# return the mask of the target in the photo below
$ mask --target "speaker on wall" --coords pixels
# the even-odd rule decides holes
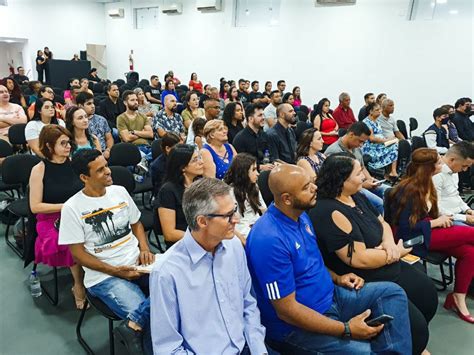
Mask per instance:
[[[80,59],[83,60],[87,60],[87,51],[80,51]]]

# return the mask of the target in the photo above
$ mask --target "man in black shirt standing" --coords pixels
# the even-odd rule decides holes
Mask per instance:
[[[279,104],[276,111],[277,113],[277,123],[271,128],[267,132],[270,150],[272,156],[272,160],[278,159],[290,164],[294,164],[296,157],[296,147],[297,145],[295,131],[289,126],[296,122],[296,114],[294,108],[289,103]]]
[[[267,136],[263,129],[264,123],[263,110],[261,106],[257,104],[249,104],[245,110],[246,117],[248,122],[247,126],[236,135],[233,141],[233,145],[238,153],[247,153],[253,156],[257,159],[257,167],[259,171],[270,170],[275,166],[270,163],[271,156],[273,155],[270,149]]]
[[[239,82],[238,98],[242,103],[245,107],[248,103],[250,103],[249,99],[249,95],[246,90],[246,80],[244,79],[239,79]]]
[[[126,110],[123,101],[119,99],[120,94],[119,89],[117,85],[112,83],[108,85],[106,91],[108,95],[106,99],[101,102],[99,106],[99,114],[105,117],[109,125],[112,130],[114,138],[118,138],[118,132],[116,128],[116,118]]]
[[[152,75],[150,79],[150,85],[147,86],[144,91],[146,97],[149,102],[153,104],[157,104],[161,105],[161,84],[157,75]]]

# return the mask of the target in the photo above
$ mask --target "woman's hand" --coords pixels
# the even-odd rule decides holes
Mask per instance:
[[[431,224],[432,228],[437,228],[435,227],[443,228],[447,228],[452,226],[453,224],[453,216],[443,215],[431,221]]]
[[[377,249],[381,249],[386,251],[387,257],[386,263],[389,264],[399,261],[401,255],[399,247],[392,241],[385,241],[380,244],[381,245],[375,248]]]
[[[413,248],[404,248],[403,243],[403,241],[404,240],[400,239],[397,245],[398,251],[399,249],[400,257],[403,257],[411,252]]]

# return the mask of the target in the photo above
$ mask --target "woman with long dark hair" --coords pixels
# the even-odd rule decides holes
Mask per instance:
[[[26,101],[17,82],[11,78],[4,78],[0,83],[0,84],[5,86],[10,94],[10,98],[9,102],[12,103],[22,106],[24,108],[26,108]]]
[[[189,83],[189,90],[192,91],[197,91],[195,92],[203,93],[203,86],[202,82],[198,79],[197,73],[193,72],[191,75]]]
[[[229,103],[234,102],[240,102],[240,100],[238,98],[238,91],[237,87],[233,86],[230,86],[227,92],[227,97],[225,100],[225,105],[227,106]]]
[[[185,108],[182,112],[181,115],[183,119],[183,123],[187,131],[195,118],[201,118],[205,117],[204,109],[199,107],[199,97],[197,91],[188,91],[185,96],[184,101]]]
[[[34,113],[32,119],[27,124],[25,128],[25,137],[27,141],[29,147],[33,153],[41,157],[43,156],[39,147],[39,139],[40,133],[45,125],[53,124],[60,125],[64,127],[65,125],[63,120],[57,118],[55,107],[53,101],[50,99],[42,98],[44,99],[39,99],[35,102]]]
[[[431,279],[424,273],[399,259],[407,254],[412,250],[404,248],[401,240],[396,244],[390,227],[378,212],[360,192],[365,178],[360,164],[350,153],[338,153],[329,156],[323,165],[317,178],[318,196],[316,205],[309,213],[325,263],[330,270],[340,275],[353,273],[363,278],[366,282],[389,281],[397,283],[405,290],[409,301],[408,308],[412,334],[413,354],[424,354],[429,336],[428,324],[435,315],[438,302],[436,289]]]
[[[166,174],[164,178],[162,186],[155,201],[155,211],[154,215],[155,223],[155,228],[159,226],[164,237],[167,247],[169,247],[184,236],[187,227],[187,223],[182,208],[182,200],[185,189],[190,186],[195,179],[203,174],[203,162],[200,154],[193,146],[184,144],[177,144],[172,149],[168,157]]]
[[[318,103],[315,109],[311,114],[313,118],[313,126],[321,132],[322,138],[324,142],[324,149],[338,140],[338,133],[339,127],[337,123],[330,112],[330,101],[326,98],[322,98]]]
[[[414,255],[425,256],[428,251],[438,251],[456,258],[454,292],[447,296],[444,307],[455,311],[462,320],[474,324],[474,317],[470,314],[466,304],[466,295],[474,278],[474,227],[453,225],[453,216],[439,215],[437,193],[431,177],[442,171],[442,160],[435,149],[419,148],[413,152],[411,161],[407,168],[406,174],[401,181],[389,194],[390,213],[386,216],[395,230],[395,234],[398,238],[409,240],[421,234],[424,236],[424,244],[414,249]]]
[[[244,119],[244,112],[243,105],[239,102],[230,102],[225,108],[223,114],[223,120],[228,129],[228,142],[232,144],[233,140],[239,131],[240,132],[244,128],[242,123]]]
[[[66,110],[65,110],[63,105],[58,102],[54,101],[55,95],[53,90],[49,85],[45,85],[40,88],[39,93],[39,98],[42,99],[46,99],[51,101],[55,104],[54,105],[56,112],[56,118],[61,119],[59,118],[64,119]],[[35,110],[36,104],[34,101],[28,108],[27,113],[29,118],[32,119],[35,113]]]
[[[293,93],[289,92],[288,92],[284,94],[282,99],[282,103],[287,103],[291,105],[292,106],[294,106],[294,97]]]
[[[89,130],[89,121],[88,117],[86,113],[83,109],[76,106],[73,106],[67,110],[66,115],[66,127],[71,134],[72,139],[71,150],[71,155],[73,155],[78,151],[82,149],[96,149],[101,152],[102,151],[101,147],[100,142],[96,136],[91,134]]]
[[[245,153],[240,153],[234,159],[224,178],[224,182],[231,186],[237,203],[238,212],[240,216],[240,220],[235,227],[235,232],[244,245],[247,237],[252,227],[261,215],[265,212],[267,207],[258,188],[257,181],[259,175],[256,163],[256,158],[249,154]]]
[[[180,100],[180,99],[175,89],[175,84],[173,80],[174,79],[169,79],[165,82],[165,86],[163,91],[161,94],[161,101],[164,105],[164,98],[168,95],[174,95],[178,103]]]
[[[299,140],[297,148],[297,165],[303,168],[311,178],[315,179],[318,174],[320,169],[326,158],[326,157],[321,151],[323,148],[323,142],[322,137],[320,132],[314,128],[309,128],[303,132]]]
[[[227,93],[230,87],[229,83],[225,80],[221,82],[220,85],[219,97],[224,100],[228,99],[227,98]]]
[[[300,107],[302,103],[301,94],[301,90],[299,86],[297,86],[293,88],[292,92],[294,100],[293,105],[296,109],[296,107]]]

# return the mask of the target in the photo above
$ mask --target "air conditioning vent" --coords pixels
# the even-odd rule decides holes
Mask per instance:
[[[220,11],[221,9],[222,1],[220,0],[197,0],[196,5],[197,10],[202,11]]]
[[[112,9],[108,10],[108,15],[113,18],[123,18],[124,16],[124,9],[122,8],[115,8],[117,9]]]
[[[316,0],[315,2],[315,6],[338,6],[355,5],[357,0]]]
[[[181,14],[183,9],[182,3],[173,2],[165,5],[162,8],[162,12],[166,14]]]

